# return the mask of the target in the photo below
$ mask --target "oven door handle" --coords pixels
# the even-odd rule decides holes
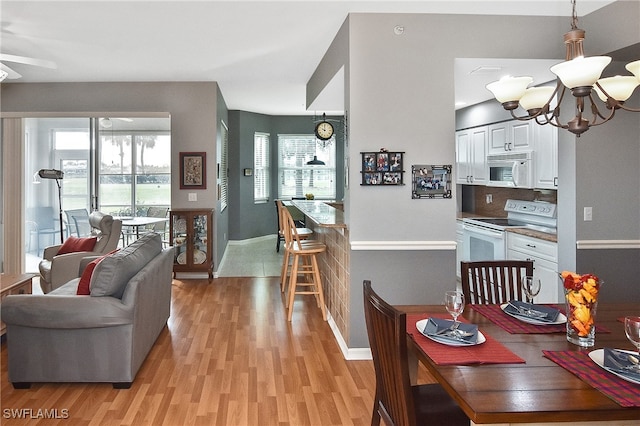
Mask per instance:
[[[502,238],[503,234],[503,232],[499,231],[494,231],[474,226],[464,225],[463,223],[463,230],[490,237],[497,238]]]

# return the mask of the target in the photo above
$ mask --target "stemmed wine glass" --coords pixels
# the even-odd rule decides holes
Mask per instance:
[[[527,297],[527,301],[533,304],[533,298],[539,294],[541,287],[541,283],[539,279],[536,279],[532,276],[523,276],[522,279],[522,286],[523,290]]]
[[[628,339],[635,345],[638,352],[638,358],[632,357],[634,356],[629,356],[629,360],[634,364],[635,364],[635,368],[640,368],[639,364],[640,360],[640,317],[636,316],[627,316],[624,320],[625,333]]]
[[[445,305],[446,309],[453,318],[453,324],[450,329],[456,334],[459,324],[457,320],[458,316],[461,315],[464,310],[465,305],[464,294],[459,291],[447,291],[445,294]]]

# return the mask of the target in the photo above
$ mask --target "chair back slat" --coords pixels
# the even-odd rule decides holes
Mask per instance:
[[[522,288],[522,277],[533,275],[533,261],[509,260],[498,260],[496,261],[489,261],[461,262],[461,278],[462,288],[466,302],[472,304],[490,304],[505,303],[511,300],[525,301],[526,297]]]
[[[374,407],[374,412],[377,408],[386,424],[392,424],[398,426],[416,424],[413,395],[412,394],[407,361],[406,324],[406,314],[395,309],[373,291],[370,281],[364,280],[364,288],[365,317],[368,336],[372,354],[376,378],[376,398],[379,402],[380,407]]]

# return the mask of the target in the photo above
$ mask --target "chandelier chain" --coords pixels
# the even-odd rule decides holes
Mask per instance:
[[[572,6],[572,16],[571,29],[574,30],[578,28],[577,26],[578,20],[576,9],[576,0],[571,0]]]

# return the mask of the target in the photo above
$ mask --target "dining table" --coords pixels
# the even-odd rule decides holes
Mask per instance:
[[[168,218],[155,217],[147,216],[114,216],[114,219],[122,220],[122,227],[130,228],[133,231],[126,234],[129,235],[135,235],[136,239],[139,238],[140,233],[140,229],[150,225],[154,225],[160,223],[168,221]]]
[[[500,306],[468,305],[459,320],[476,325],[486,341],[480,345],[451,347],[428,339],[417,328],[418,321],[431,317],[451,320],[443,305],[410,305],[394,306],[407,314],[408,361],[412,384],[417,382],[418,363],[422,364],[460,406],[470,419],[470,424],[542,424],[569,422],[591,425],[640,425],[640,385],[622,380],[598,366],[588,355],[593,349],[614,348],[632,351],[636,350],[624,333],[623,317],[627,315],[640,315],[640,303],[599,303],[596,318],[596,333],[595,346],[588,348],[580,347],[567,341],[565,325],[547,326],[512,327],[514,318],[503,312]],[[607,386],[614,388],[613,382],[629,399],[616,400],[606,394]],[[567,365],[576,370],[580,377],[567,369]],[[560,364],[553,360],[555,355],[560,358]]]

